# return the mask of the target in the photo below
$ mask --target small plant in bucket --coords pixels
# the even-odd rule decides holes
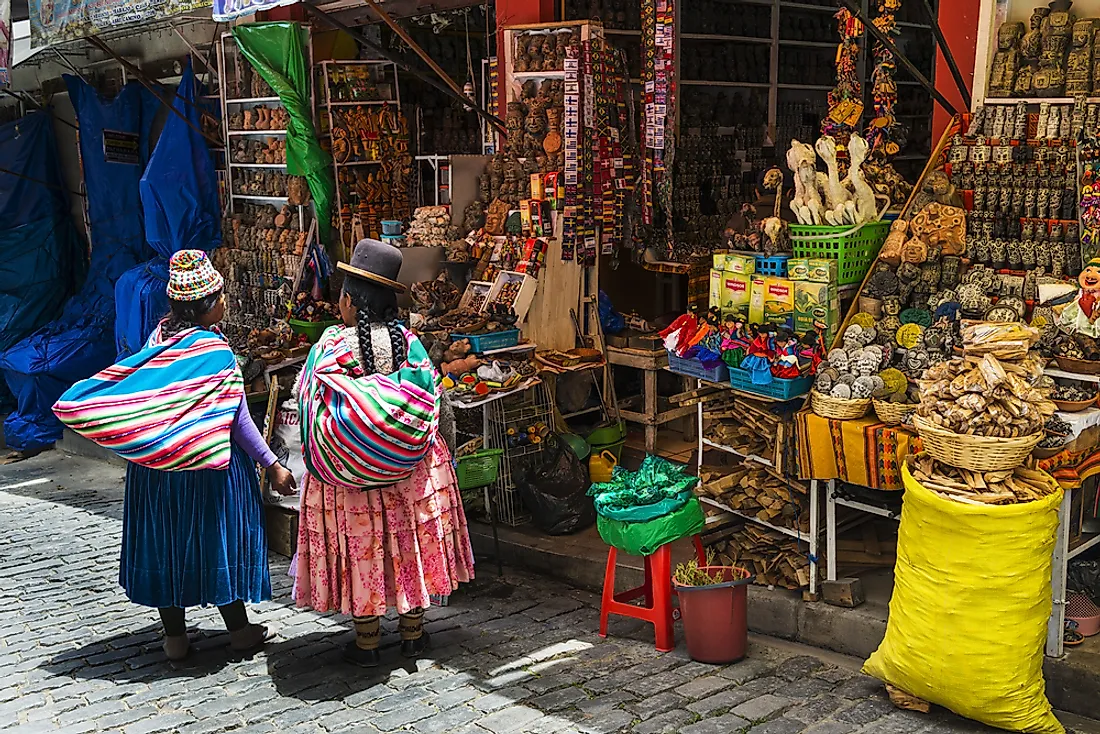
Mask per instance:
[[[726,664],[736,662],[744,658],[747,650],[747,586],[753,582],[754,576],[740,567],[714,565],[714,552],[708,552],[705,564],[701,564],[695,559],[678,565],[673,575],[673,583],[679,598],[681,618],[690,657],[695,661],[713,664]]]

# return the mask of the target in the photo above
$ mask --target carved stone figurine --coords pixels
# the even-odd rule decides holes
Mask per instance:
[[[1039,61],[1039,69],[1035,74],[1032,81],[1033,89],[1036,95],[1058,97],[1064,95],[1066,82],[1066,58],[1075,17],[1068,11],[1073,0],[1054,0],[1050,4],[1050,11],[1041,23],[1042,48]]]
[[[1092,86],[1092,66],[1093,40],[1096,30],[1097,19],[1089,18],[1079,20],[1073,24],[1071,46],[1067,59],[1066,74],[1066,94],[1072,96],[1089,94]]]
[[[993,58],[989,87],[989,97],[1009,97],[1013,95],[1014,86],[1016,75],[1020,65],[1020,56],[1019,45],[1024,33],[1025,28],[1023,22],[1004,22],[998,32],[998,49]]]
[[[1033,76],[1038,67],[1040,55],[1042,51],[1042,39],[1041,28],[1043,20],[1051,12],[1049,7],[1039,6],[1034,9],[1029,21],[1029,30],[1022,38],[1020,46],[1021,61],[1014,84],[1015,95],[1021,97],[1033,96]]]

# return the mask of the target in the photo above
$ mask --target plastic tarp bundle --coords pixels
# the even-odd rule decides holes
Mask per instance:
[[[0,172],[0,351],[7,349],[58,315],[65,300],[75,292],[83,278],[86,268],[84,247],[77,234],[70,214],[68,197],[60,170],[51,117],[47,112],[34,112],[19,120],[0,127],[0,166],[17,173],[24,178]]]
[[[6,443],[16,450],[32,450],[52,445],[62,436],[62,426],[50,408],[68,387],[113,363],[116,356],[114,286],[122,274],[153,256],[146,244],[139,185],[147,160],[152,119],[160,102],[136,82],[129,83],[113,101],[104,101],[80,78],[64,76],[80,127],[80,149],[87,192],[87,205],[92,253],[87,277],[81,291],[66,303],[60,317],[0,354],[0,367],[18,405],[5,422]],[[104,133],[113,141],[137,140],[132,160],[107,155]]]
[[[212,250],[221,244],[220,209],[215,171],[206,142],[201,133],[201,119],[194,103],[197,95],[192,65],[188,62],[178,88],[175,109],[188,119],[170,112],[140,183],[140,196],[143,209],[146,241],[156,254],[153,259],[126,272],[118,280],[115,287],[116,315],[115,336],[119,360],[139,351],[169,307],[166,291],[168,275],[168,258],[181,249]]]
[[[611,482],[592,484],[588,492],[593,497],[596,510],[602,517],[629,522],[640,522],[652,520],[680,509],[693,497],[692,488],[698,483],[698,479],[667,460],[657,456],[647,454],[637,471],[630,471],[620,466],[615,466]]]
[[[905,465],[902,472],[905,491],[898,538],[895,583],[884,642],[864,665],[864,672],[915,696],[996,728],[1035,734],[1056,734],[1064,731],[1046,697],[1042,670],[1047,623],[1052,607],[1052,556],[1062,491],[1037,501],[1012,505],[969,505],[939,496],[916,482]]]
[[[313,124],[310,93],[310,69],[306,62],[305,45],[307,37],[305,30],[297,23],[275,22],[271,23],[254,23],[233,27],[232,32],[242,54],[274,91],[287,111],[286,160],[288,174],[306,177],[316,211],[319,240],[326,246],[330,243],[331,211],[335,190],[330,157],[320,144]]]

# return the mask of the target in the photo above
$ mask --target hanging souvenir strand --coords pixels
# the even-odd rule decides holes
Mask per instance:
[[[1100,139],[1085,133],[1080,138],[1077,147],[1077,151],[1081,173],[1080,188],[1079,211],[1081,229],[1079,258],[1083,264],[1100,255]]]
[[[674,26],[675,10],[672,0],[644,0],[642,5],[643,75],[644,122],[643,135],[644,159],[642,177],[643,194],[642,205],[643,223],[654,224],[656,205],[671,215],[671,186],[667,184],[667,173],[670,169],[670,151],[666,146],[668,122],[672,118],[672,102],[676,92],[672,75],[674,68]]]
[[[895,110],[898,99],[898,89],[896,79],[896,61],[891,51],[883,43],[875,42],[874,47],[874,70],[872,74],[874,115],[867,127],[865,137],[872,151],[883,153],[890,156],[897,154],[903,145],[906,129],[897,119]],[[887,35],[897,35],[896,11],[901,7],[901,0],[879,0],[877,7],[878,14],[872,21],[877,28]]]
[[[863,34],[863,24],[845,8],[841,8],[834,17],[838,20],[838,29],[841,41],[838,47],[835,62],[837,80],[835,87],[828,93],[829,112],[822,122],[822,135],[831,135],[843,144],[851,133],[855,131],[863,112],[862,90],[858,74],[859,40]]]
[[[581,62],[581,47],[572,43],[566,50],[566,57],[564,61],[565,82],[564,95],[564,162],[565,198],[563,209],[562,261],[575,261],[579,234],[578,209],[579,169],[579,149],[581,94],[580,78]]]

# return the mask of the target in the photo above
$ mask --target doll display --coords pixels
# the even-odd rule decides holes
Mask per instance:
[[[772,340],[771,347],[772,356],[771,373],[777,379],[794,379],[799,377],[801,373],[799,362],[799,345],[791,331],[784,327],[778,327]]]
[[[750,325],[753,337],[747,349],[747,355],[741,364],[741,368],[749,372],[753,385],[767,385],[771,383],[773,376],[771,368],[773,355],[774,343],[773,339],[776,332],[776,327],[769,325],[762,326]]]

